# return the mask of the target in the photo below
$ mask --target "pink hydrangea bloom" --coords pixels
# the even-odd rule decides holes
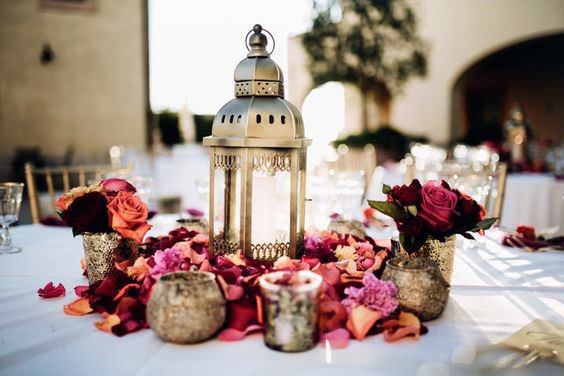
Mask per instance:
[[[166,273],[178,271],[182,260],[182,250],[175,248],[169,248],[164,250],[157,250],[154,255],[155,266],[151,268],[150,275],[156,279]]]
[[[395,311],[398,307],[397,292],[396,286],[390,281],[382,281],[377,278],[371,273],[367,273],[363,279],[364,286],[360,288],[352,287],[346,288],[344,292],[348,297],[341,302],[349,312],[354,308],[361,305],[378,312],[381,318],[385,318]]]

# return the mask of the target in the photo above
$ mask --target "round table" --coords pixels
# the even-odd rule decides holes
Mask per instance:
[[[514,229],[521,223],[535,226],[536,229],[541,230],[558,227],[557,233],[564,235],[564,180],[557,180],[550,174],[520,173],[522,174],[510,174],[507,178],[505,196],[501,219],[501,225],[508,228]]]
[[[328,365],[325,350],[320,346],[308,352],[293,354],[281,353],[265,348],[260,334],[253,334],[241,342],[229,343],[213,340],[197,345],[175,345],[161,342],[151,330],[145,330],[119,338],[96,329],[93,324],[100,316],[93,314],[81,317],[66,316],[62,307],[75,299],[73,287],[88,283],[81,274],[80,261],[82,254],[81,237],[73,238],[68,228],[53,228],[40,225],[30,225],[13,228],[14,243],[24,248],[22,254],[0,255],[0,375],[50,374],[119,375],[189,374],[194,375],[345,375],[473,375],[477,372],[473,364],[465,364],[463,352],[501,340],[536,318],[564,322],[564,280],[561,267],[563,254],[558,252],[530,253],[504,247],[486,238],[481,238],[474,248],[457,250],[453,284],[448,306],[442,318],[426,323],[430,332],[417,340],[405,339],[395,343],[386,343],[380,334],[361,341],[352,340],[348,349],[332,350],[332,362]],[[35,291],[50,281],[62,282],[68,291],[65,297],[41,300]],[[542,362],[525,369],[523,374],[561,374],[562,369],[552,364]]]

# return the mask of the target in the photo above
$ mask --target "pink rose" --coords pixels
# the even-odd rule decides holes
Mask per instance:
[[[126,180],[119,178],[109,178],[104,180],[100,181],[99,186],[103,187],[105,191],[108,196],[113,197],[117,195],[121,191],[125,192],[129,192],[136,193],[136,188]]]
[[[456,193],[452,191],[446,182],[428,181],[423,187],[421,192],[422,194],[420,207],[418,209],[417,216],[421,218],[428,229],[432,231],[444,233],[453,227],[453,218],[456,214],[457,197]]]

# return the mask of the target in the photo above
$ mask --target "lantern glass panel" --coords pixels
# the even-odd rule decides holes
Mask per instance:
[[[227,170],[219,169],[214,170],[215,177],[214,210],[214,237],[217,248],[225,252],[238,249],[239,247],[241,222],[240,223],[241,203],[241,171],[238,169],[229,169]]]
[[[291,188],[290,183],[290,173],[285,171],[272,174],[267,172],[257,171],[253,171],[252,193],[252,233],[251,238],[253,244],[284,243],[289,242],[289,228]]]

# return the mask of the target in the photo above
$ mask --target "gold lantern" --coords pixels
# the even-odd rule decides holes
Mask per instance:
[[[270,57],[267,47],[267,38],[263,31],[271,35],[258,24],[246,36],[248,56],[238,64],[234,72],[235,88],[235,97],[220,109],[214,118],[211,136],[204,138],[203,144],[210,147],[210,187],[209,220],[210,252],[218,254],[231,253],[241,249],[247,257],[263,260],[274,260],[281,256],[299,257],[302,249],[305,210],[306,150],[312,141],[304,137],[304,124],[299,110],[284,98],[283,76],[280,68]]]

